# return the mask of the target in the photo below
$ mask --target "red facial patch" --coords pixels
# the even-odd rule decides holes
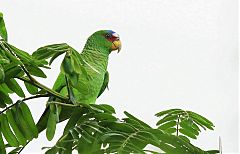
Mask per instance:
[[[112,35],[108,37],[105,36],[106,39],[111,42],[115,42],[114,41],[119,39],[119,38]]]

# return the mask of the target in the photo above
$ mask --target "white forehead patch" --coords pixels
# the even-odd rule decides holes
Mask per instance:
[[[112,36],[116,37],[120,37],[119,36],[117,33],[113,33]]]

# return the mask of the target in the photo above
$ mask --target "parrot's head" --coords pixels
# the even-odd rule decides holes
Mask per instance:
[[[100,52],[103,52],[108,54],[112,52],[111,51],[117,50],[119,52],[121,49],[121,42],[118,34],[115,32],[111,30],[101,30],[94,33],[89,37],[87,42],[85,46],[85,47],[97,50]]]

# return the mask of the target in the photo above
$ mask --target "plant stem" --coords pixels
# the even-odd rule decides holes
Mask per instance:
[[[0,112],[0,116],[2,114],[7,110],[11,108],[17,104],[19,102],[17,101],[16,103],[12,104],[11,105],[7,107],[3,110]]]
[[[73,107],[79,107],[81,105],[75,105],[64,103],[54,101],[50,101],[52,102],[49,102],[49,104],[55,104],[64,106]]]
[[[65,77],[67,87],[69,100],[70,100],[70,94],[71,96],[70,92],[71,94],[69,84],[66,74]]]
[[[177,122],[176,135],[177,136],[179,136],[179,128],[180,116],[178,114]]]
[[[22,99],[21,101],[26,101],[32,99],[43,97],[49,97],[49,94],[39,94],[41,95],[36,95]],[[3,110],[0,112],[0,115],[6,111],[7,110],[11,108],[17,104],[18,104],[18,100],[16,103],[14,103],[7,107]]]
[[[143,151],[152,153],[156,153],[155,151],[149,150],[145,149],[147,150],[143,150]],[[163,153],[157,153],[159,154],[165,154]]]
[[[37,81],[35,80],[34,82],[28,78],[26,77],[16,77],[21,80],[29,83],[41,89],[44,89],[45,90],[50,94],[57,97],[58,98],[65,101],[68,101],[68,98],[53,90],[49,88],[44,85],[43,85]]]
[[[22,101],[26,101],[32,99],[43,97],[49,97],[51,95],[47,94],[40,94],[32,96],[22,99]]]

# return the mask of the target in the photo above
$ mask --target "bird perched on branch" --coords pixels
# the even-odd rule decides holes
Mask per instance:
[[[86,43],[82,52],[78,53],[77,51],[70,47],[68,49],[61,65],[61,70],[59,75],[52,89],[60,93],[65,96],[68,96],[70,101],[74,104],[78,102],[82,103],[89,104],[95,103],[96,99],[103,93],[106,88],[108,84],[109,79],[109,75],[107,69],[109,54],[113,51],[117,50],[119,52],[121,49],[121,44],[119,36],[116,32],[109,30],[101,30],[92,34],[88,39]],[[37,124],[38,130],[40,132],[47,128],[47,125],[57,122],[60,122],[69,118],[74,109],[67,107],[61,107],[60,111],[56,110],[58,108],[52,109],[51,105],[48,105]],[[47,130],[47,136],[50,141],[53,137],[55,130]],[[51,96],[47,102],[55,101],[58,99]],[[45,47],[39,49],[42,50],[50,46],[45,46]],[[59,119],[56,118],[56,114],[59,114]],[[57,47],[55,48],[61,50],[61,46]],[[38,50],[34,54],[33,52],[33,56],[37,54]]]

